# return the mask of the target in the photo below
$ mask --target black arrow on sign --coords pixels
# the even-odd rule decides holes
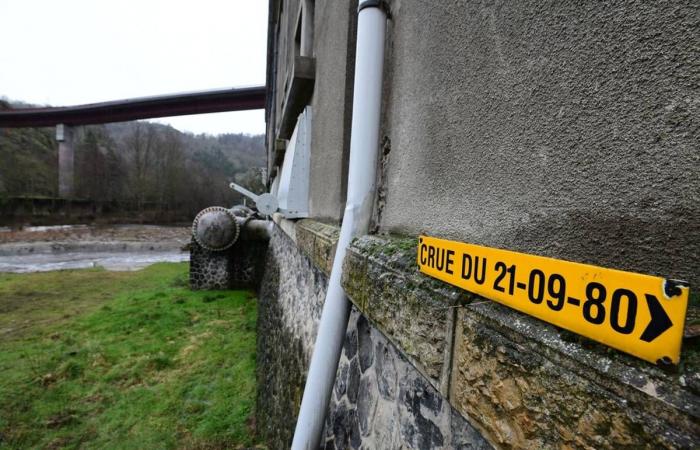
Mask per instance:
[[[642,341],[651,342],[674,325],[656,297],[650,294],[645,294],[651,317],[650,321],[640,338]]]

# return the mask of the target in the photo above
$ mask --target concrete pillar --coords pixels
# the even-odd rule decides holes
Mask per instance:
[[[58,192],[60,198],[72,198],[74,195],[74,159],[73,132],[72,128],[63,124],[59,124],[56,128],[56,139],[58,142],[58,177],[59,181]]]
[[[300,46],[300,56],[307,57],[313,57],[314,13],[314,1],[310,0],[304,0],[302,8],[301,33]]]

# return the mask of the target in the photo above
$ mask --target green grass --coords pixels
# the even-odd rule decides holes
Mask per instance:
[[[137,272],[109,272],[101,270],[83,270],[0,276],[0,448],[96,448],[105,449],[232,448],[255,445],[253,414],[255,391],[255,351],[256,299],[247,291],[193,292],[187,289],[187,264],[158,264]]]

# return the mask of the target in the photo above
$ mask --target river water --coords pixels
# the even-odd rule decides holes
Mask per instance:
[[[37,254],[18,256],[0,256],[0,272],[9,272],[20,273],[98,267],[102,267],[108,270],[120,271],[125,270],[137,270],[157,262],[180,262],[189,261],[189,254],[181,252],[118,253],[98,252],[72,252],[60,254]]]
[[[129,226],[92,228],[84,226],[38,227],[21,230],[20,234],[10,230],[0,230],[0,272],[9,272],[20,273],[96,267],[102,267],[108,270],[137,270],[157,262],[180,262],[189,261],[189,252],[182,250],[183,245],[189,241],[189,229],[185,228],[142,226],[134,225]]]

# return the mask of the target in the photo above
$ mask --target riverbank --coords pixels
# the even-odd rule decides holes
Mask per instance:
[[[245,291],[193,292],[187,288],[188,264],[156,264],[142,270],[131,272],[110,272],[100,269],[76,270],[27,274],[0,274],[0,381],[0,448],[234,448],[256,444],[253,415],[255,393],[255,336],[257,304],[253,294]]]
[[[18,228],[0,227],[0,244],[38,242],[80,242],[103,241],[138,242],[171,242],[176,241],[183,245],[189,242],[191,226],[187,224],[169,226],[165,225],[122,224],[118,225],[93,225],[80,224],[76,225],[36,226]]]
[[[0,229],[0,272],[14,272],[18,273],[96,267],[101,267],[111,270],[135,270],[157,262],[182,262],[190,260],[186,247],[190,239],[190,226],[121,225],[99,226],[77,225],[62,225],[64,226],[30,227],[22,229]]]

